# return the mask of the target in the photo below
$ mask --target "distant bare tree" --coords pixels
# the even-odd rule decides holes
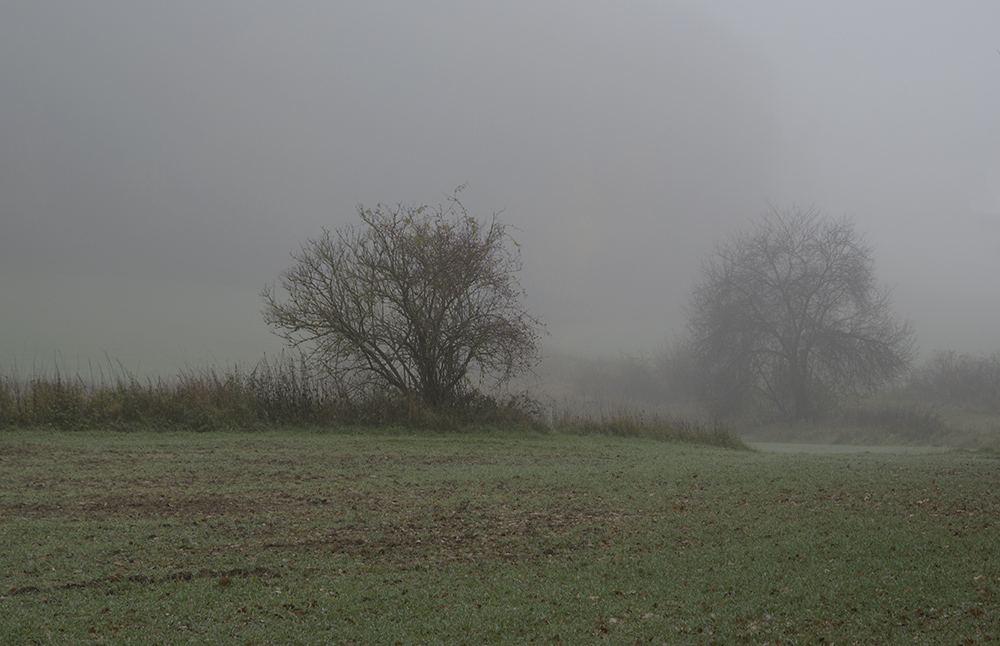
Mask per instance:
[[[471,372],[500,384],[538,363],[539,322],[526,312],[521,302],[523,291],[514,275],[522,268],[519,254],[504,225],[495,218],[485,226],[468,214],[455,195],[446,207],[408,206],[357,208],[362,224],[308,240],[294,256],[295,265],[281,274],[281,286],[289,297],[282,301],[270,286],[262,291],[265,321],[293,346],[308,346],[312,362],[347,383],[358,387],[394,390],[431,406],[450,404],[462,393]]]
[[[784,210],[772,205],[752,227],[730,238],[704,267],[702,280],[695,286],[689,306],[689,332],[706,381],[703,388],[718,413],[729,414],[745,411],[750,403],[765,403],[780,415],[794,419],[812,418],[828,400],[847,392],[871,392],[903,376],[912,360],[914,343],[910,324],[893,317],[888,291],[875,284],[873,252],[848,219],[833,220],[814,209]]]

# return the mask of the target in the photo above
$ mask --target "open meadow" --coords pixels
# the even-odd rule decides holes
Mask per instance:
[[[0,642],[23,644],[468,644],[501,643],[578,644],[976,644],[1000,641],[1000,458],[996,452],[872,453],[794,453],[739,450],[637,439],[545,433],[408,434],[289,431],[226,433],[16,430],[0,433]]]

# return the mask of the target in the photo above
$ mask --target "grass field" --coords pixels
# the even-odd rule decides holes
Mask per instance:
[[[879,453],[804,453],[752,452],[633,439],[552,434],[372,435],[297,431],[246,433],[146,433],[10,431],[0,434],[0,642],[15,644],[476,644],[489,643],[586,644],[976,644],[1000,641],[1000,457],[996,452]]]

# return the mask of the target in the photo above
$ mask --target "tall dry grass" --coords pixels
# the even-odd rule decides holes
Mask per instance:
[[[15,368],[0,372],[0,428],[47,428],[74,431],[92,429],[142,430],[241,431],[280,427],[337,427],[429,429],[439,431],[460,431],[480,429],[505,429],[630,437],[740,448],[746,448],[741,440],[722,427],[712,427],[621,411],[611,414],[547,413],[537,401],[525,393],[501,397],[472,392],[448,408],[430,409],[413,400],[383,393],[350,394],[346,388],[329,378],[311,372],[302,358],[283,355],[264,359],[251,367],[236,365],[220,371],[214,368],[185,370],[172,379],[152,378],[140,379],[111,360],[87,376],[73,375],[59,366],[47,371],[34,368],[25,375]]]
[[[302,358],[285,355],[264,359],[251,367],[236,365],[221,371],[215,368],[185,370],[172,379],[153,378],[139,379],[120,365],[110,361],[87,376],[71,375],[58,365],[52,370],[33,369],[25,375],[15,367],[0,374],[0,428],[18,427],[23,428],[43,427],[70,430],[97,428],[135,429],[240,430],[280,426],[396,426],[453,430],[477,426],[520,425],[537,428],[545,425],[531,399],[521,395],[502,398],[471,394],[450,408],[431,410],[412,400],[378,392],[354,397],[337,381],[311,372]]]

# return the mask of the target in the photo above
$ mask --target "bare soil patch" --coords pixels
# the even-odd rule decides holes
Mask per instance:
[[[170,475],[173,463],[192,457],[159,450],[155,453],[113,452],[78,457],[77,465],[68,464],[65,473],[23,483],[37,494],[28,500],[10,496],[0,504],[0,517],[73,519],[84,522],[122,521],[215,522],[220,525],[218,542],[202,549],[214,552],[325,553],[363,561],[438,562],[489,557],[510,560],[556,557],[570,558],[579,548],[605,545],[626,519],[610,505],[577,492],[521,483],[519,475],[509,479],[488,478],[476,482],[439,480],[433,484],[412,484],[405,476],[426,469],[468,468],[474,461],[470,455],[306,455],[269,457],[261,454],[235,455],[226,468]],[[95,459],[114,474],[141,460],[142,472],[128,478],[103,480],[92,475]],[[500,459],[480,452],[474,459],[479,465],[494,464]],[[87,470],[89,477],[73,479],[74,465]],[[226,482],[225,491],[215,491],[217,482]],[[58,490],[62,495],[45,496],[46,490]]]

